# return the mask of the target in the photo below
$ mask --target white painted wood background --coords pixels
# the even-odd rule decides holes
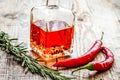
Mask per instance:
[[[77,56],[81,56],[86,51],[87,51],[94,42],[96,40],[100,38],[102,30],[105,34],[103,40],[103,44],[107,47],[113,51],[115,58],[115,62],[111,69],[107,71],[95,74],[96,72],[94,71],[82,70],[78,72],[77,72],[73,75],[77,76],[75,80],[120,80],[120,62],[119,64],[120,58],[120,0],[73,0],[73,2],[69,2],[72,0],[61,0],[62,2],[61,6],[63,6],[67,8],[70,8],[70,3],[68,6],[68,2],[73,3],[74,5],[73,11],[76,15],[75,32],[75,37],[74,52]],[[11,37],[15,37],[19,38],[19,42],[25,42],[25,46],[28,46],[29,44],[28,39],[29,41],[29,31],[30,9],[34,6],[44,5],[45,0],[0,0],[0,31],[4,31],[8,33]],[[23,69],[14,61],[12,57],[7,55],[2,51],[0,51],[0,80],[45,80],[40,77],[41,76],[36,75],[32,75],[31,73],[26,74],[26,76],[23,72]],[[104,58],[103,54],[99,54],[96,58],[95,60],[100,60],[104,59]],[[68,74],[72,71],[68,70],[66,71],[61,71],[65,74]]]

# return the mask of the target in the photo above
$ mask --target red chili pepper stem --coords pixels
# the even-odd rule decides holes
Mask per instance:
[[[103,39],[103,37],[104,33],[103,31],[100,39],[101,42]]]
[[[75,68],[77,69],[72,70],[72,74],[75,72],[80,70],[83,69],[93,70],[94,68],[94,64],[90,62],[91,63],[89,63],[86,65],[81,67]]]

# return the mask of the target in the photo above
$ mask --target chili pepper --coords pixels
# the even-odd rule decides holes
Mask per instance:
[[[102,41],[101,41],[103,38],[103,34],[104,34],[102,31],[101,39],[100,40],[96,40],[94,44],[92,46],[83,56],[79,57],[66,60],[58,62],[53,65],[55,67],[62,67],[71,68],[81,66],[86,64],[93,60],[95,57],[100,51],[101,45],[102,45]]]
[[[91,48],[82,56],[77,58],[73,58],[66,60],[58,62],[53,65],[55,67],[65,67],[69,68],[76,67],[87,64],[89,62],[93,60],[96,55],[100,52],[100,50],[102,43],[100,40],[99,40],[95,41],[95,42]]]
[[[95,62],[91,62],[86,65],[82,67],[80,67],[72,71],[72,73],[73,73],[79,70],[84,69],[93,70],[102,71],[109,70],[107,69],[111,68],[112,65],[114,61],[114,56],[111,50],[105,47],[101,47],[101,51],[105,54],[106,57],[105,60],[98,62],[100,61]]]

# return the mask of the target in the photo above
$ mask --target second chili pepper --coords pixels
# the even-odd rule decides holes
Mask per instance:
[[[95,41],[95,42],[91,48],[82,56],[77,58],[74,58],[62,61],[58,62],[53,65],[55,67],[65,67],[69,68],[76,67],[87,64],[88,63],[94,59],[96,55],[100,52],[101,44],[102,46],[102,41],[100,40],[99,40]]]
[[[72,73],[73,73],[79,70],[84,69],[92,70],[103,71],[108,70],[112,65],[114,61],[114,56],[110,49],[109,49],[105,47],[101,47],[101,49],[106,56],[106,59],[102,61],[98,62],[99,61],[95,62],[91,62],[86,65],[82,67],[80,67],[72,71]]]

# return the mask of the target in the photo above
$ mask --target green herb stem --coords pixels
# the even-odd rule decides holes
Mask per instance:
[[[0,32],[0,46],[1,50],[5,51],[10,54],[17,58],[17,59],[21,64],[21,65],[24,69],[25,73],[29,71],[33,73],[33,74],[37,74],[44,78],[47,78],[48,77],[52,79],[53,80],[70,80],[70,79],[61,75],[60,76],[60,72],[56,70],[52,69],[38,63],[37,60],[26,54],[28,51],[26,50],[28,49],[23,46],[22,47],[22,42],[21,44],[13,45],[13,41],[18,40],[15,38],[9,38],[8,34],[4,33],[5,32]]]

